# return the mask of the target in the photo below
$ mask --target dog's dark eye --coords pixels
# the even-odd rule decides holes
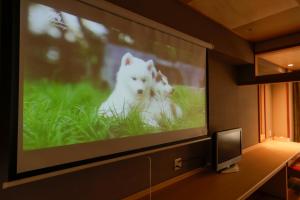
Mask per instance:
[[[132,77],[132,80],[136,81],[138,79],[136,77]]]

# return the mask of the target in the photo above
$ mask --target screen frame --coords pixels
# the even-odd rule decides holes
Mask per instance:
[[[242,128],[235,128],[237,129],[233,129],[221,131],[216,133],[215,136],[215,155],[216,171],[219,171],[230,166],[231,165],[237,163],[240,159],[241,161],[242,155],[242,146],[243,148],[242,139]],[[221,162],[218,161],[219,156],[218,154],[219,140],[218,138],[223,135],[230,134],[238,131],[240,134],[240,153],[239,155],[229,159],[230,160],[228,160]]]
[[[205,139],[210,139],[208,131],[208,125],[209,121],[208,114],[208,87],[208,62],[207,58],[208,54],[208,50],[214,47],[211,45],[206,46],[206,51],[205,72],[206,88],[205,86],[206,100],[206,135],[198,137],[188,138],[179,139],[178,141],[166,142],[162,144],[154,145],[146,147],[123,152],[105,156],[96,157],[68,163],[58,165],[29,171],[20,173],[17,172],[18,152],[17,150],[19,145],[18,142],[19,106],[19,75],[20,69],[19,65],[19,61],[20,33],[20,0],[13,0],[11,5],[14,5],[12,9],[11,18],[12,33],[11,40],[9,41],[12,45],[11,57],[6,59],[7,63],[11,63],[11,75],[7,78],[11,80],[10,84],[11,88],[11,93],[10,122],[10,154],[9,173],[8,180],[13,180],[28,177],[45,173],[58,170],[77,166],[89,163],[98,161],[111,159],[124,156],[138,152],[145,152],[147,155],[147,151],[167,146],[174,145],[190,141]],[[183,35],[189,39],[188,40],[192,38],[193,41],[200,41],[199,43],[204,45],[209,44],[191,36],[178,32],[181,38]],[[131,12],[117,6],[111,4],[116,10],[123,10],[132,14]],[[149,20],[152,24],[154,21],[148,19],[141,16],[140,15],[141,21]],[[90,0],[80,1],[77,2],[83,2],[87,3]],[[160,24],[160,26],[170,29],[164,25]],[[90,6],[94,6],[96,5],[91,3]],[[133,13],[134,17],[138,16],[134,13]],[[192,131],[188,129],[183,131]],[[105,4],[110,4],[110,3],[105,2]],[[158,25],[160,23],[154,22]],[[133,20],[136,21],[137,19]]]

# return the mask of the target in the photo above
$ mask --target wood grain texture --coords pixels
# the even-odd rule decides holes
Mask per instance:
[[[236,68],[227,60],[217,53],[208,50],[208,79],[210,80],[209,85],[209,127],[210,133],[232,128],[241,127],[243,128],[243,144],[245,148],[258,143],[258,115],[257,88],[255,85],[239,87],[236,83],[236,74],[237,76]]]
[[[287,171],[287,167],[285,167],[282,169],[267,182],[259,189],[259,191],[269,195],[275,199],[280,199],[285,200],[283,199],[288,199],[288,195],[287,191],[288,191]]]
[[[152,187],[151,190],[148,187],[147,189],[134,194],[123,199],[124,200],[135,200],[139,199],[144,198],[147,196],[151,196],[150,195],[151,192],[155,192],[167,187],[173,184],[185,179],[194,175],[204,170],[200,168],[198,168],[193,170],[178,176],[163,182]]]
[[[280,66],[287,69],[294,70],[300,70],[300,46],[297,46],[289,48],[273,51],[269,52],[256,55],[258,56],[256,57],[262,58],[270,62]],[[288,64],[292,64],[295,66],[290,67],[289,68]]]
[[[256,42],[254,46],[254,53],[256,54],[263,53],[265,52],[278,50],[295,46],[300,45],[300,32],[297,33],[291,34],[290,34],[273,39],[265,40],[267,41]]]
[[[243,38],[252,41],[261,41],[265,40],[296,32],[300,30],[300,7],[295,7],[284,11],[274,15],[269,16],[253,22],[234,28],[233,32],[239,35]]]
[[[250,1],[246,0],[238,0],[240,1],[232,0],[212,0],[208,1],[198,0],[194,0],[190,2],[189,1],[188,5],[217,22],[221,24],[230,29],[231,29],[247,24],[290,9],[298,6],[297,1],[293,0],[284,0],[286,1],[278,0],[254,0]]]
[[[234,0],[212,0],[208,1],[200,0],[180,0],[185,4],[189,6],[194,10],[204,15],[235,33],[241,37],[250,41],[260,41],[273,38],[287,34],[293,33],[300,30],[300,0],[251,0],[253,1],[242,0],[238,1]]]
[[[240,168],[240,172],[229,174],[219,174],[209,170],[205,173],[199,173],[189,178],[175,184],[162,190],[152,194],[152,200],[178,199],[187,199],[192,200],[205,199],[209,200],[220,199],[224,200],[241,199],[245,199],[248,197],[259,188],[269,181],[275,175],[286,167],[287,162],[300,152],[300,144],[297,143],[287,142],[269,141],[267,142],[261,143],[251,150],[245,153],[244,154],[242,159],[239,163]]]

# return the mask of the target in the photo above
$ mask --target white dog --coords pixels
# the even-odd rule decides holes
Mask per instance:
[[[144,61],[134,56],[129,53],[123,55],[121,60],[121,64],[118,72],[117,73],[116,84],[114,90],[106,101],[102,103],[98,110],[98,115],[109,117],[115,116],[122,117],[127,117],[128,113],[134,108],[140,108],[142,111],[144,108],[144,104],[146,100],[150,98],[150,90],[153,84],[153,77],[156,76],[156,70],[152,60]]]
[[[182,117],[182,111],[180,107],[171,101],[170,96],[174,90],[172,86],[168,83],[168,78],[159,71],[155,79],[155,83],[151,91],[151,97],[149,100],[148,106],[146,106],[146,108],[142,113],[142,117],[143,121],[147,124],[155,127],[159,127],[159,123],[163,117],[172,122],[175,118],[179,118]]]

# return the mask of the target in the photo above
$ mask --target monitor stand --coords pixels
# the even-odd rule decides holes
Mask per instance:
[[[235,164],[231,166],[230,167],[225,169],[220,172],[222,173],[230,173],[239,172],[240,171],[239,168],[238,164]]]

